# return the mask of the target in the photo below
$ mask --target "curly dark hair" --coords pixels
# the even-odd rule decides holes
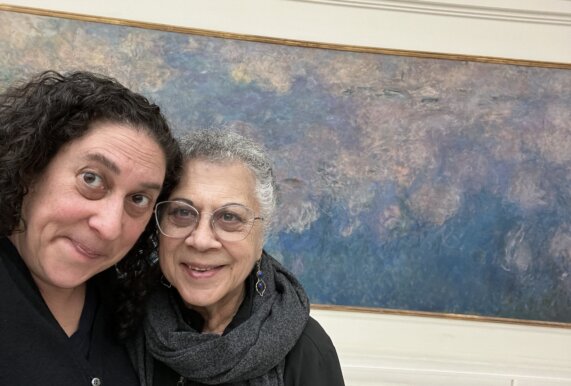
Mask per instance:
[[[177,180],[182,161],[178,144],[158,106],[149,102],[145,97],[128,89],[113,78],[84,71],[80,71],[63,74],[53,71],[45,71],[25,83],[12,86],[0,95],[0,236],[7,236],[20,230],[22,226],[21,213],[23,199],[33,181],[40,176],[53,158],[64,145],[85,135],[95,122],[107,122],[124,124],[148,133],[163,150],[166,162],[166,174],[160,198],[167,197]],[[148,291],[147,279],[157,269],[149,257],[156,245],[156,231],[154,221],[150,222],[132,249],[117,265],[117,270],[121,272],[118,293],[118,335],[123,338],[132,333],[142,312],[143,301]]]

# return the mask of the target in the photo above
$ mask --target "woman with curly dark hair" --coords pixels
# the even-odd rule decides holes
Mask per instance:
[[[178,146],[159,108],[111,78],[86,72],[62,74],[48,70],[26,83],[12,87],[0,95],[0,343],[0,384],[99,385],[138,385],[137,377],[120,341],[134,329],[140,317],[145,290],[143,279],[153,271],[149,257],[154,246],[155,224],[149,221],[156,201],[167,194],[175,182],[181,162]]]

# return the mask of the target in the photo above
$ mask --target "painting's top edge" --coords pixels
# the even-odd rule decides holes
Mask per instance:
[[[515,65],[522,66],[567,69],[571,69],[571,63],[563,63],[481,56],[404,50],[325,43],[253,35],[249,35],[176,26],[116,18],[96,16],[44,9],[0,4],[0,11],[5,11],[30,14],[41,16],[56,17],[98,23],[126,26],[170,32],[182,33],[221,38],[291,46],[355,52],[437,59]]]
[[[348,312],[356,312],[392,315],[450,319],[457,320],[481,322],[507,324],[512,324],[526,326],[546,327],[571,329],[571,323],[558,322],[534,320],[529,320],[472,315],[432,312],[379,308],[337,305],[317,304],[312,304],[311,308],[317,310],[324,310]]]

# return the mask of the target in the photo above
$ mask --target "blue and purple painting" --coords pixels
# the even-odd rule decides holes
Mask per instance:
[[[281,198],[277,218],[265,248],[294,272],[304,284],[313,303],[408,310],[571,323],[571,70],[331,50],[261,43],[17,13],[0,11],[0,89],[45,69],[67,70],[82,69],[108,74],[160,104],[178,135],[196,128],[223,126],[233,128],[263,143],[274,157]]]

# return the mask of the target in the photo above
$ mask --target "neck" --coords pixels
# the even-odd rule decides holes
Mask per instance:
[[[210,333],[222,335],[226,328],[234,318],[245,296],[245,284],[235,291],[235,294],[229,294],[227,297],[217,304],[209,307],[199,307],[193,306],[191,307],[199,313],[204,319],[203,333]]]
[[[46,304],[54,317],[68,337],[77,331],[85,300],[86,284],[71,289],[49,288],[36,280],[38,286],[41,294]]]

